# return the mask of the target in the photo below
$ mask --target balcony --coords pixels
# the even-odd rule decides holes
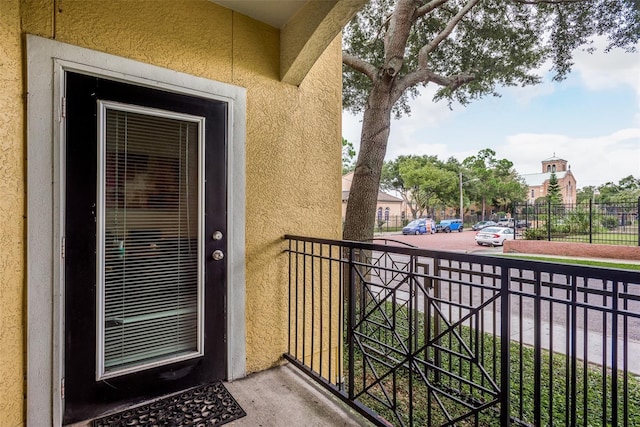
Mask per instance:
[[[253,374],[235,382],[224,383],[226,387],[246,413],[246,416],[223,425],[233,427],[254,427],[258,426],[271,427],[286,425],[295,426],[338,426],[351,427],[372,425],[363,417],[339,399],[327,391],[291,364],[288,364]],[[86,421],[73,424],[67,427],[93,427],[92,421]]]
[[[633,356],[640,353],[640,276],[638,272],[566,265],[418,249],[390,241],[365,243],[287,236],[289,316],[287,364],[225,384],[248,415],[227,425],[236,426],[314,425],[319,426],[489,426],[596,425],[631,426],[640,423],[640,359]],[[73,427],[90,425],[82,422]]]
[[[640,272],[627,271],[426,250],[400,246],[287,236],[289,266],[289,348],[284,358],[371,422],[378,426],[597,425],[627,426],[640,424],[640,362],[634,355],[640,353]]]
[[[291,364],[289,364],[251,375],[243,379],[226,384],[226,388],[231,392],[248,415],[228,424],[233,427],[278,426],[286,425],[297,426],[365,426],[373,425],[346,404],[320,386]]]

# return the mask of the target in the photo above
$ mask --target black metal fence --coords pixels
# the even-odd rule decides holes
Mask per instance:
[[[288,242],[289,274],[289,345],[286,358],[378,425],[419,426],[489,426],[493,425],[552,426],[595,425],[640,426],[640,276],[639,272],[568,265],[418,249],[391,242],[387,244],[347,242],[285,235]]]
[[[640,198],[636,201],[609,203],[595,203],[591,200],[576,204],[556,204],[548,202],[539,204],[517,204],[512,215],[523,230],[521,236],[528,239],[558,241],[629,245],[640,246],[640,223],[638,215],[640,208]]]
[[[403,215],[390,215],[386,216],[382,215],[378,215],[376,218],[375,227],[375,232],[394,232],[401,231],[404,226],[405,226],[412,220],[410,216],[406,217]]]

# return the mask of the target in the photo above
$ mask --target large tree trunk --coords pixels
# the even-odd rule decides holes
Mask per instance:
[[[359,153],[350,190],[343,233],[343,239],[361,241],[373,238],[379,183],[390,131],[391,109],[407,87],[396,87],[396,78],[403,65],[406,45],[419,3],[412,0],[398,0],[388,22],[388,26],[384,38],[384,62],[379,69],[357,60],[349,62],[372,80],[372,87],[368,97],[364,113]],[[427,81],[423,78],[416,83]]]
[[[374,84],[368,99],[368,104],[363,116],[360,147],[349,195],[345,218],[345,224],[342,237],[346,240],[362,241],[373,238],[377,202],[382,166],[384,161],[390,129],[391,112],[393,105],[391,98],[390,82],[378,80]]]

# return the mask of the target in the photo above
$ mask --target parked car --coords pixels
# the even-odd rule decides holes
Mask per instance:
[[[427,219],[418,219],[412,221],[408,224],[402,230],[403,235],[413,234],[417,235],[419,234],[423,234],[427,233]]]
[[[515,223],[514,219],[510,218],[502,217],[504,218],[500,218],[497,223],[497,226],[504,227],[514,227]]]
[[[515,235],[514,230],[508,227],[487,227],[477,232],[475,238],[477,245],[500,246],[504,245],[504,240],[513,240]]]
[[[426,221],[426,225],[427,233],[434,234],[436,231],[436,224],[434,220],[431,218],[427,217],[425,218],[421,218],[419,219],[423,219]]]
[[[496,222],[488,220],[489,221],[480,221],[475,224],[472,226],[472,230],[476,231],[480,230],[489,226],[496,226],[497,224]]]
[[[458,219],[453,219],[449,220],[443,220],[439,222],[436,226],[436,232],[443,232],[448,233],[452,231],[456,231],[461,232],[463,231],[463,225],[462,220]]]

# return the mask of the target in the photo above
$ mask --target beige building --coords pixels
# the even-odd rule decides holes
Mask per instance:
[[[280,364],[287,347],[287,262],[284,234],[314,235],[334,239],[341,238],[341,212],[338,199],[341,158],[341,29],[365,2],[361,0],[325,1],[152,0],[1,0],[0,5],[0,307],[0,426],[60,427],[123,407],[142,397],[148,399],[218,379],[232,380]]]
[[[534,203],[536,199],[547,196],[548,192],[549,181],[552,173],[555,173],[561,191],[562,203],[571,204],[576,202],[577,192],[576,180],[566,160],[556,157],[554,153],[554,157],[542,160],[542,173],[528,174],[521,175],[528,187],[528,203]]]
[[[377,200],[376,217],[385,220],[389,218],[396,220],[402,217],[403,213],[405,213],[405,203],[402,199],[381,191],[379,191]],[[342,178],[342,217],[345,218],[351,184],[353,177],[353,172],[345,174]]]

